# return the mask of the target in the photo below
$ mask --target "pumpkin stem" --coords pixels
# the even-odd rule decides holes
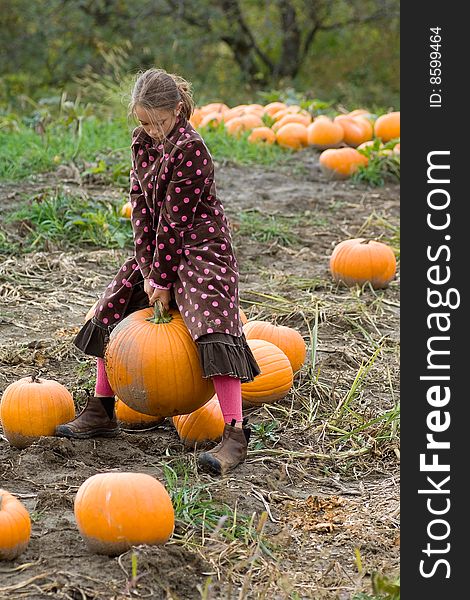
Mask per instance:
[[[367,244],[371,242],[373,240],[367,239],[365,239],[359,243],[363,244]]]
[[[169,323],[173,318],[164,308],[162,303],[158,298],[154,305],[154,315],[146,320],[155,324]]]

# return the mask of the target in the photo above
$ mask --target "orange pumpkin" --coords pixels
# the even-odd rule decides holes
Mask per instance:
[[[189,120],[190,124],[196,129],[199,125],[204,115],[204,114],[200,108],[195,108]]]
[[[29,514],[27,510],[18,498],[4,489],[0,489],[0,560],[13,560],[19,556],[27,547],[30,541],[31,527],[31,522]]]
[[[121,208],[121,215],[122,217],[130,219],[132,214],[132,203],[129,201],[128,200]]]
[[[368,158],[353,148],[339,148],[337,149],[327,149],[322,152],[319,159],[321,170],[329,179],[345,179],[351,176],[361,166],[366,166],[368,163]]]
[[[228,133],[232,135],[238,136],[244,131],[249,131],[257,127],[262,127],[263,125],[262,119],[258,115],[251,113],[246,114],[232,119],[224,124]]]
[[[280,119],[284,116],[288,114],[298,114],[309,115],[308,111],[304,110],[300,106],[296,105],[290,105],[286,107],[286,108],[278,110],[271,115],[274,120],[276,121]]]
[[[265,340],[274,344],[283,351],[289,360],[294,374],[301,368],[305,361],[307,348],[304,339],[298,331],[292,328],[285,326],[278,326],[265,321],[257,320],[246,323],[243,327],[247,339],[258,339]]]
[[[110,472],[97,474],[88,478],[79,488],[74,501],[74,513],[79,531],[91,552],[115,556],[128,550],[134,545],[146,544],[153,545],[166,543],[174,531],[174,511],[171,499],[165,487],[153,476],[143,473]]]
[[[138,412],[129,407],[118,398],[115,405],[116,417],[122,426],[127,429],[141,429],[147,427],[151,427],[164,421],[164,417],[156,417]]]
[[[192,413],[185,415],[173,416],[173,423],[182,442],[189,447],[194,448],[196,444],[220,439],[222,435],[225,425],[224,419],[217,396],[216,394],[204,405]]]
[[[341,241],[334,249],[330,259],[330,270],[334,280],[345,284],[349,286],[360,285],[360,287],[369,281],[374,289],[386,288],[395,275],[396,271],[396,260],[392,249],[384,243],[362,238]]]
[[[272,129],[275,132],[279,130],[279,128],[288,123],[299,123],[304,125],[307,127],[312,121],[310,115],[307,115],[298,113],[296,114],[287,114],[278,120],[273,124]]]
[[[223,117],[222,113],[213,111],[215,112],[210,112],[204,115],[199,123],[198,128],[202,128],[208,126],[216,126],[222,121]]]
[[[374,127],[374,132],[376,137],[380,138],[384,143],[396,138],[400,138],[400,111],[395,111],[379,116],[375,122]]]
[[[70,421],[75,418],[75,406],[70,392],[61,384],[56,381],[40,378],[35,376],[22,378],[12,383],[4,390],[0,405],[0,419],[2,423],[5,436],[12,446],[19,448],[26,448],[43,436],[53,436],[57,426]]]
[[[288,123],[279,128],[279,129],[276,133],[276,141],[281,147],[298,150],[308,145],[307,136],[307,129],[305,125],[298,123]]]
[[[242,383],[241,387],[242,391],[242,400],[250,404],[258,404],[275,402],[285,397],[293,385],[293,373],[290,361],[282,350],[274,344],[265,340],[255,339],[249,339],[247,342],[260,368],[261,372],[252,382]]]
[[[238,105],[232,108],[231,108],[225,112],[224,111],[223,119],[225,123],[227,123],[234,118],[235,118],[248,114],[249,111],[246,110],[247,106],[248,105]]]
[[[273,130],[268,127],[261,126],[263,127],[257,127],[253,129],[248,138],[249,143],[260,143],[273,144],[276,140],[276,136]]]
[[[363,142],[371,139],[373,131],[372,132],[372,127],[368,121],[360,117],[350,117],[346,115],[340,115],[334,118],[334,122],[341,126],[343,130],[343,140],[345,144],[355,148]]]
[[[204,105],[199,109],[201,113],[203,116],[213,112],[222,113],[226,113],[229,109],[229,107],[224,103],[218,102],[215,102]]]
[[[339,124],[335,123],[328,118],[321,118],[319,117],[307,126],[307,141],[309,146],[313,146],[315,149],[322,150],[339,147],[343,140],[343,130]]]
[[[287,106],[284,102],[274,101],[265,105],[264,110],[265,113],[272,117],[274,113],[278,112],[278,111],[286,108]]]
[[[110,384],[116,395],[129,407],[144,414],[162,417],[190,413],[204,404],[215,393],[211,378],[203,378],[197,347],[190,334],[180,314],[176,309],[171,309],[168,313],[162,312],[156,302],[155,308],[147,308],[132,313],[120,321],[111,332],[105,355],[106,369]]]

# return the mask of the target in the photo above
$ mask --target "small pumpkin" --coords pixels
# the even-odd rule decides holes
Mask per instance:
[[[353,148],[339,148],[337,149],[329,149],[325,150],[320,154],[319,161],[322,172],[330,179],[346,179],[356,172],[360,166],[366,166],[368,163],[368,158]]]
[[[31,530],[31,522],[29,514],[27,510],[18,498],[9,492],[0,488],[0,560],[13,560],[19,556],[29,545]]]
[[[115,393],[126,405],[139,412],[153,416],[164,417],[193,412],[213,396],[215,392],[211,378],[203,378],[197,347],[191,336],[178,310],[172,308],[167,314],[158,301],[153,308],[142,309],[134,312],[122,319],[111,332],[105,355],[106,370],[110,384]]]
[[[198,128],[201,128],[209,126],[217,126],[221,122],[223,118],[223,114],[221,112],[217,112],[213,111],[208,113],[203,116],[198,125]]]
[[[341,241],[334,249],[330,259],[330,270],[334,280],[339,283],[343,283],[348,286],[363,285],[368,282],[376,289],[386,288],[395,276],[396,270],[396,260],[393,250],[387,245],[381,242],[359,238]]]
[[[393,139],[400,138],[400,111],[395,111],[379,116],[374,125],[374,133],[376,137],[380,138],[383,142],[387,142]]]
[[[203,116],[213,112],[222,113],[226,113],[229,109],[229,107],[224,103],[218,102],[215,102],[204,105],[199,109],[201,113]]]
[[[355,148],[363,142],[371,139],[373,135],[373,129],[371,124],[365,119],[359,116],[355,117],[351,117],[346,115],[338,115],[333,121],[342,127],[343,131],[343,140],[345,144]]]
[[[242,400],[249,404],[253,404],[258,405],[264,403],[272,403],[285,397],[293,385],[293,373],[290,361],[282,350],[274,344],[265,340],[255,339],[249,339],[247,342],[259,366],[261,372],[252,382],[242,383],[241,387],[242,393]]]
[[[274,101],[264,106],[264,112],[270,116],[272,117],[274,113],[278,112],[278,111],[286,108],[287,106],[284,102]]]
[[[75,408],[72,396],[65,386],[54,380],[45,379],[34,376],[22,378],[12,383],[4,390],[0,405],[0,416],[5,436],[11,445],[21,449],[27,447],[36,441],[42,436],[53,436],[57,426],[73,420],[75,416]]]
[[[301,334],[296,330],[287,326],[279,326],[265,321],[257,320],[246,323],[243,327],[247,339],[258,339],[265,340],[274,344],[283,351],[289,360],[294,374],[301,368],[305,361],[307,348],[304,340]]]
[[[298,123],[287,123],[278,129],[276,133],[276,142],[282,147],[297,150],[307,146],[308,143],[307,138],[307,128],[305,125]]]
[[[315,149],[322,150],[338,147],[343,141],[343,130],[339,124],[335,123],[330,119],[325,117],[326,118],[316,118],[311,124],[307,126],[307,141],[309,146],[313,146]]]
[[[195,108],[189,120],[190,124],[196,129],[199,125],[204,115],[204,114],[201,109],[202,108]]]
[[[279,128],[286,124],[291,123],[299,123],[304,125],[307,127],[312,121],[310,115],[306,115],[298,113],[296,114],[287,114],[278,120],[273,124],[272,129],[276,133],[279,129]]]
[[[115,406],[116,416],[122,427],[126,429],[141,429],[147,427],[151,427],[164,421],[164,417],[156,417],[151,415],[147,415],[134,410],[126,405],[121,399],[117,398]]]
[[[99,473],[88,478],[79,488],[74,501],[74,513],[79,531],[91,552],[113,556],[120,554],[139,544],[157,545],[166,543],[172,535],[174,528],[174,511],[171,499],[165,487],[153,476],[143,473],[111,472],[107,473]]]
[[[121,215],[122,217],[130,219],[132,214],[132,203],[129,201],[128,200],[121,208]]]
[[[208,402],[198,409],[190,414],[174,416],[173,423],[181,440],[187,447],[194,448],[196,444],[220,439],[222,435],[225,425],[223,414],[216,394]]]
[[[253,143],[258,143],[273,144],[276,140],[276,136],[273,130],[269,127],[261,126],[262,127],[257,127],[252,130],[248,138],[248,142]]]

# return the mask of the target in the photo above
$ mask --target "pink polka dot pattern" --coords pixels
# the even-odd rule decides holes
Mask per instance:
[[[132,168],[130,174],[130,198],[133,208],[131,220],[133,229],[134,253],[122,266],[113,282],[103,293],[96,317],[107,328],[126,316],[126,308],[135,288],[141,289],[143,276],[147,278],[151,286],[170,290],[194,340],[203,335],[216,332],[240,336],[242,331],[239,314],[238,270],[227,220],[215,189],[213,161],[201,137],[186,120],[181,119],[165,142],[155,145],[141,128],[134,129],[132,143]]]

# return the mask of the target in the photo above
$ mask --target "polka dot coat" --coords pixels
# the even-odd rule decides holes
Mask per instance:
[[[170,289],[193,339],[212,333],[224,333],[240,337],[243,332],[239,316],[238,267],[234,254],[228,221],[216,193],[213,160],[201,137],[187,121],[180,119],[163,143],[155,143],[140,127],[134,130],[132,140],[132,169],[130,175],[130,200],[132,204],[132,221],[135,253],[122,266],[116,276],[106,289],[96,309],[94,320],[98,325],[110,329],[122,318],[136,285],[141,285],[145,276],[153,287]]]

